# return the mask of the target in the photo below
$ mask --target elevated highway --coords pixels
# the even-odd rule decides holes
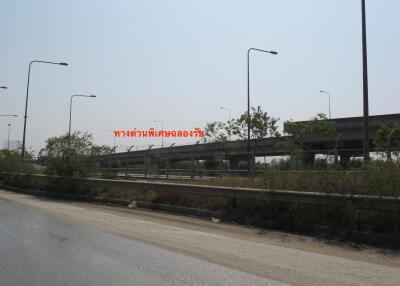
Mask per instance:
[[[100,156],[96,160],[102,165],[107,165],[114,160],[119,160],[130,166],[137,165],[149,165],[157,158],[162,158],[168,160],[172,166],[177,161],[194,161],[211,159],[222,160],[229,160],[233,169],[238,165],[239,161],[246,160],[251,157],[291,155],[288,146],[293,140],[292,136],[283,136],[278,138],[275,137],[251,140],[251,155],[247,151],[247,140],[232,141],[223,143],[209,143],[168,147],[128,152],[123,152]],[[341,159],[349,160],[350,156],[362,155],[362,117],[350,117],[348,118],[342,118],[330,119],[334,122],[336,129],[336,135],[330,138],[319,138],[318,143],[309,142],[310,146],[314,154],[333,154],[334,151],[332,146],[338,146],[338,153]],[[384,125],[390,126],[397,122],[400,122],[400,114],[388,114],[382,115],[370,116],[370,142],[371,152],[376,151],[373,141],[376,136],[376,131]]]

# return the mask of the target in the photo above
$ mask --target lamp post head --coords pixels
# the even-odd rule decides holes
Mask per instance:
[[[1,86],[0,88],[3,89],[8,89],[8,87],[6,86]]]
[[[94,98],[97,96],[95,95],[91,95],[79,94],[75,94],[70,97],[87,97]]]
[[[68,63],[62,62],[60,62],[59,65],[66,66],[68,66]]]
[[[278,55],[278,52],[274,51],[270,51],[270,54],[277,55]]]

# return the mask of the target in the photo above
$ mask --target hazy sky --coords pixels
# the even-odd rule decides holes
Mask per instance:
[[[93,134],[96,143],[113,145],[113,137],[106,129],[160,128],[153,120],[164,120],[165,129],[189,129],[200,127],[211,121],[227,120],[228,114],[218,108],[222,106],[232,109],[232,117],[236,117],[246,109],[246,51],[251,47],[278,51],[280,55],[253,54],[251,72],[251,98],[253,106],[259,105],[271,115],[282,119],[304,120],[320,112],[328,113],[328,100],[326,95],[318,93],[322,89],[332,93],[332,117],[360,116],[362,112],[362,85],[360,0],[301,0],[224,1],[116,0],[70,0],[66,1],[46,0],[0,0],[0,85],[7,85],[9,90],[0,90],[0,113],[17,113],[19,118],[0,118],[0,141],[7,139],[7,122],[12,124],[11,139],[21,140],[28,64],[32,59],[69,62],[69,67],[37,64],[32,67],[27,133],[27,146],[37,150],[43,147],[46,138],[63,134],[68,130],[69,99],[72,94],[97,94],[97,98],[74,98],[72,130],[87,130]],[[399,82],[400,52],[400,0],[367,0],[368,39],[370,86],[370,114],[400,113],[400,87]],[[160,144],[159,140],[121,139],[116,141],[121,147],[131,145]],[[168,143],[184,144],[182,139],[167,139]]]

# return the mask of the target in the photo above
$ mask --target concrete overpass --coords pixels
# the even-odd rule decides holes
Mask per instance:
[[[284,136],[277,138],[267,138],[251,140],[251,155],[247,151],[247,140],[232,141],[224,143],[210,143],[169,147],[129,152],[124,152],[100,156],[96,159],[102,166],[108,166],[111,161],[116,160],[120,160],[124,165],[135,166],[149,166],[157,158],[162,158],[169,161],[172,167],[176,161],[194,161],[211,159],[222,160],[229,160],[232,169],[238,168],[239,161],[246,161],[251,156],[255,157],[270,156],[290,155],[290,152],[286,146],[294,139],[290,136]],[[334,122],[336,129],[336,135],[331,138],[319,138],[318,143],[309,143],[313,154],[333,154],[332,146],[336,145],[336,140],[339,143],[338,154],[342,160],[349,160],[350,156],[362,155],[362,117],[351,117],[347,118],[342,118],[330,119]],[[370,142],[371,152],[376,151],[373,142],[376,135],[376,131],[384,125],[390,126],[397,122],[400,122],[400,114],[388,114],[382,115],[370,116]]]

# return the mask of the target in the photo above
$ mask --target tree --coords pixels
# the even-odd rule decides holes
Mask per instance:
[[[106,146],[98,146],[93,143],[93,138],[92,134],[85,132],[76,131],[71,134],[70,144],[70,148],[73,154],[80,156],[92,156],[106,154],[110,152],[110,147]],[[65,157],[68,147],[68,137],[69,139],[68,133],[58,137],[51,137],[46,140],[46,147],[40,151],[41,153],[48,158],[56,158]]]
[[[0,172],[17,172],[32,173],[38,171],[32,164],[26,162],[24,163],[21,162],[21,153],[17,151],[7,150],[0,150]]]
[[[317,146],[322,146],[326,149],[332,149],[333,147],[332,138],[334,138],[336,133],[335,125],[333,121],[329,120],[325,114],[319,113],[308,121],[298,122],[286,121],[284,125],[284,132],[292,137],[291,143],[283,143],[286,148],[293,154],[300,157],[305,160],[308,165],[313,161],[314,153],[313,149]]]
[[[69,138],[68,134],[57,137],[52,137],[46,140],[46,146],[40,151],[41,157],[47,161],[47,174],[65,176],[73,176],[84,177],[89,175],[90,171],[90,167],[93,163],[94,156],[110,153],[110,147],[106,146],[98,146],[93,143],[93,136],[86,132],[84,133],[77,131],[71,134],[70,145],[70,150],[68,150],[68,144]]]
[[[279,137],[280,135],[277,124],[280,119],[268,116],[267,112],[263,112],[263,111],[259,105],[257,108],[251,107],[250,119],[249,117],[246,111],[237,119],[233,121],[232,128],[232,134],[238,136],[238,138],[242,140],[247,139],[248,133],[248,125],[249,119],[250,121],[251,128],[250,137],[252,139],[259,139],[267,137]]]
[[[220,122],[213,122],[211,123],[207,123],[207,124],[204,130],[205,135],[204,136],[202,141],[205,143],[212,142],[227,142],[228,140],[228,131],[226,123]]]
[[[400,122],[396,122],[392,127],[390,127],[386,125],[382,126],[376,133],[376,138],[374,141],[375,146],[384,150],[383,153],[386,154],[386,158],[391,161],[391,155],[393,154],[398,157],[400,152],[399,153],[400,147]]]
[[[227,122],[217,122],[207,123],[205,130],[204,129],[205,135],[202,142],[227,142],[230,134],[234,136],[239,140],[243,140],[247,139],[248,131],[248,121],[250,120],[251,128],[251,133],[250,135],[252,139],[258,139],[268,137],[279,137],[280,135],[277,124],[279,119],[271,117],[258,106],[257,108],[251,108],[250,118],[248,116],[246,111],[237,119],[233,119]]]

